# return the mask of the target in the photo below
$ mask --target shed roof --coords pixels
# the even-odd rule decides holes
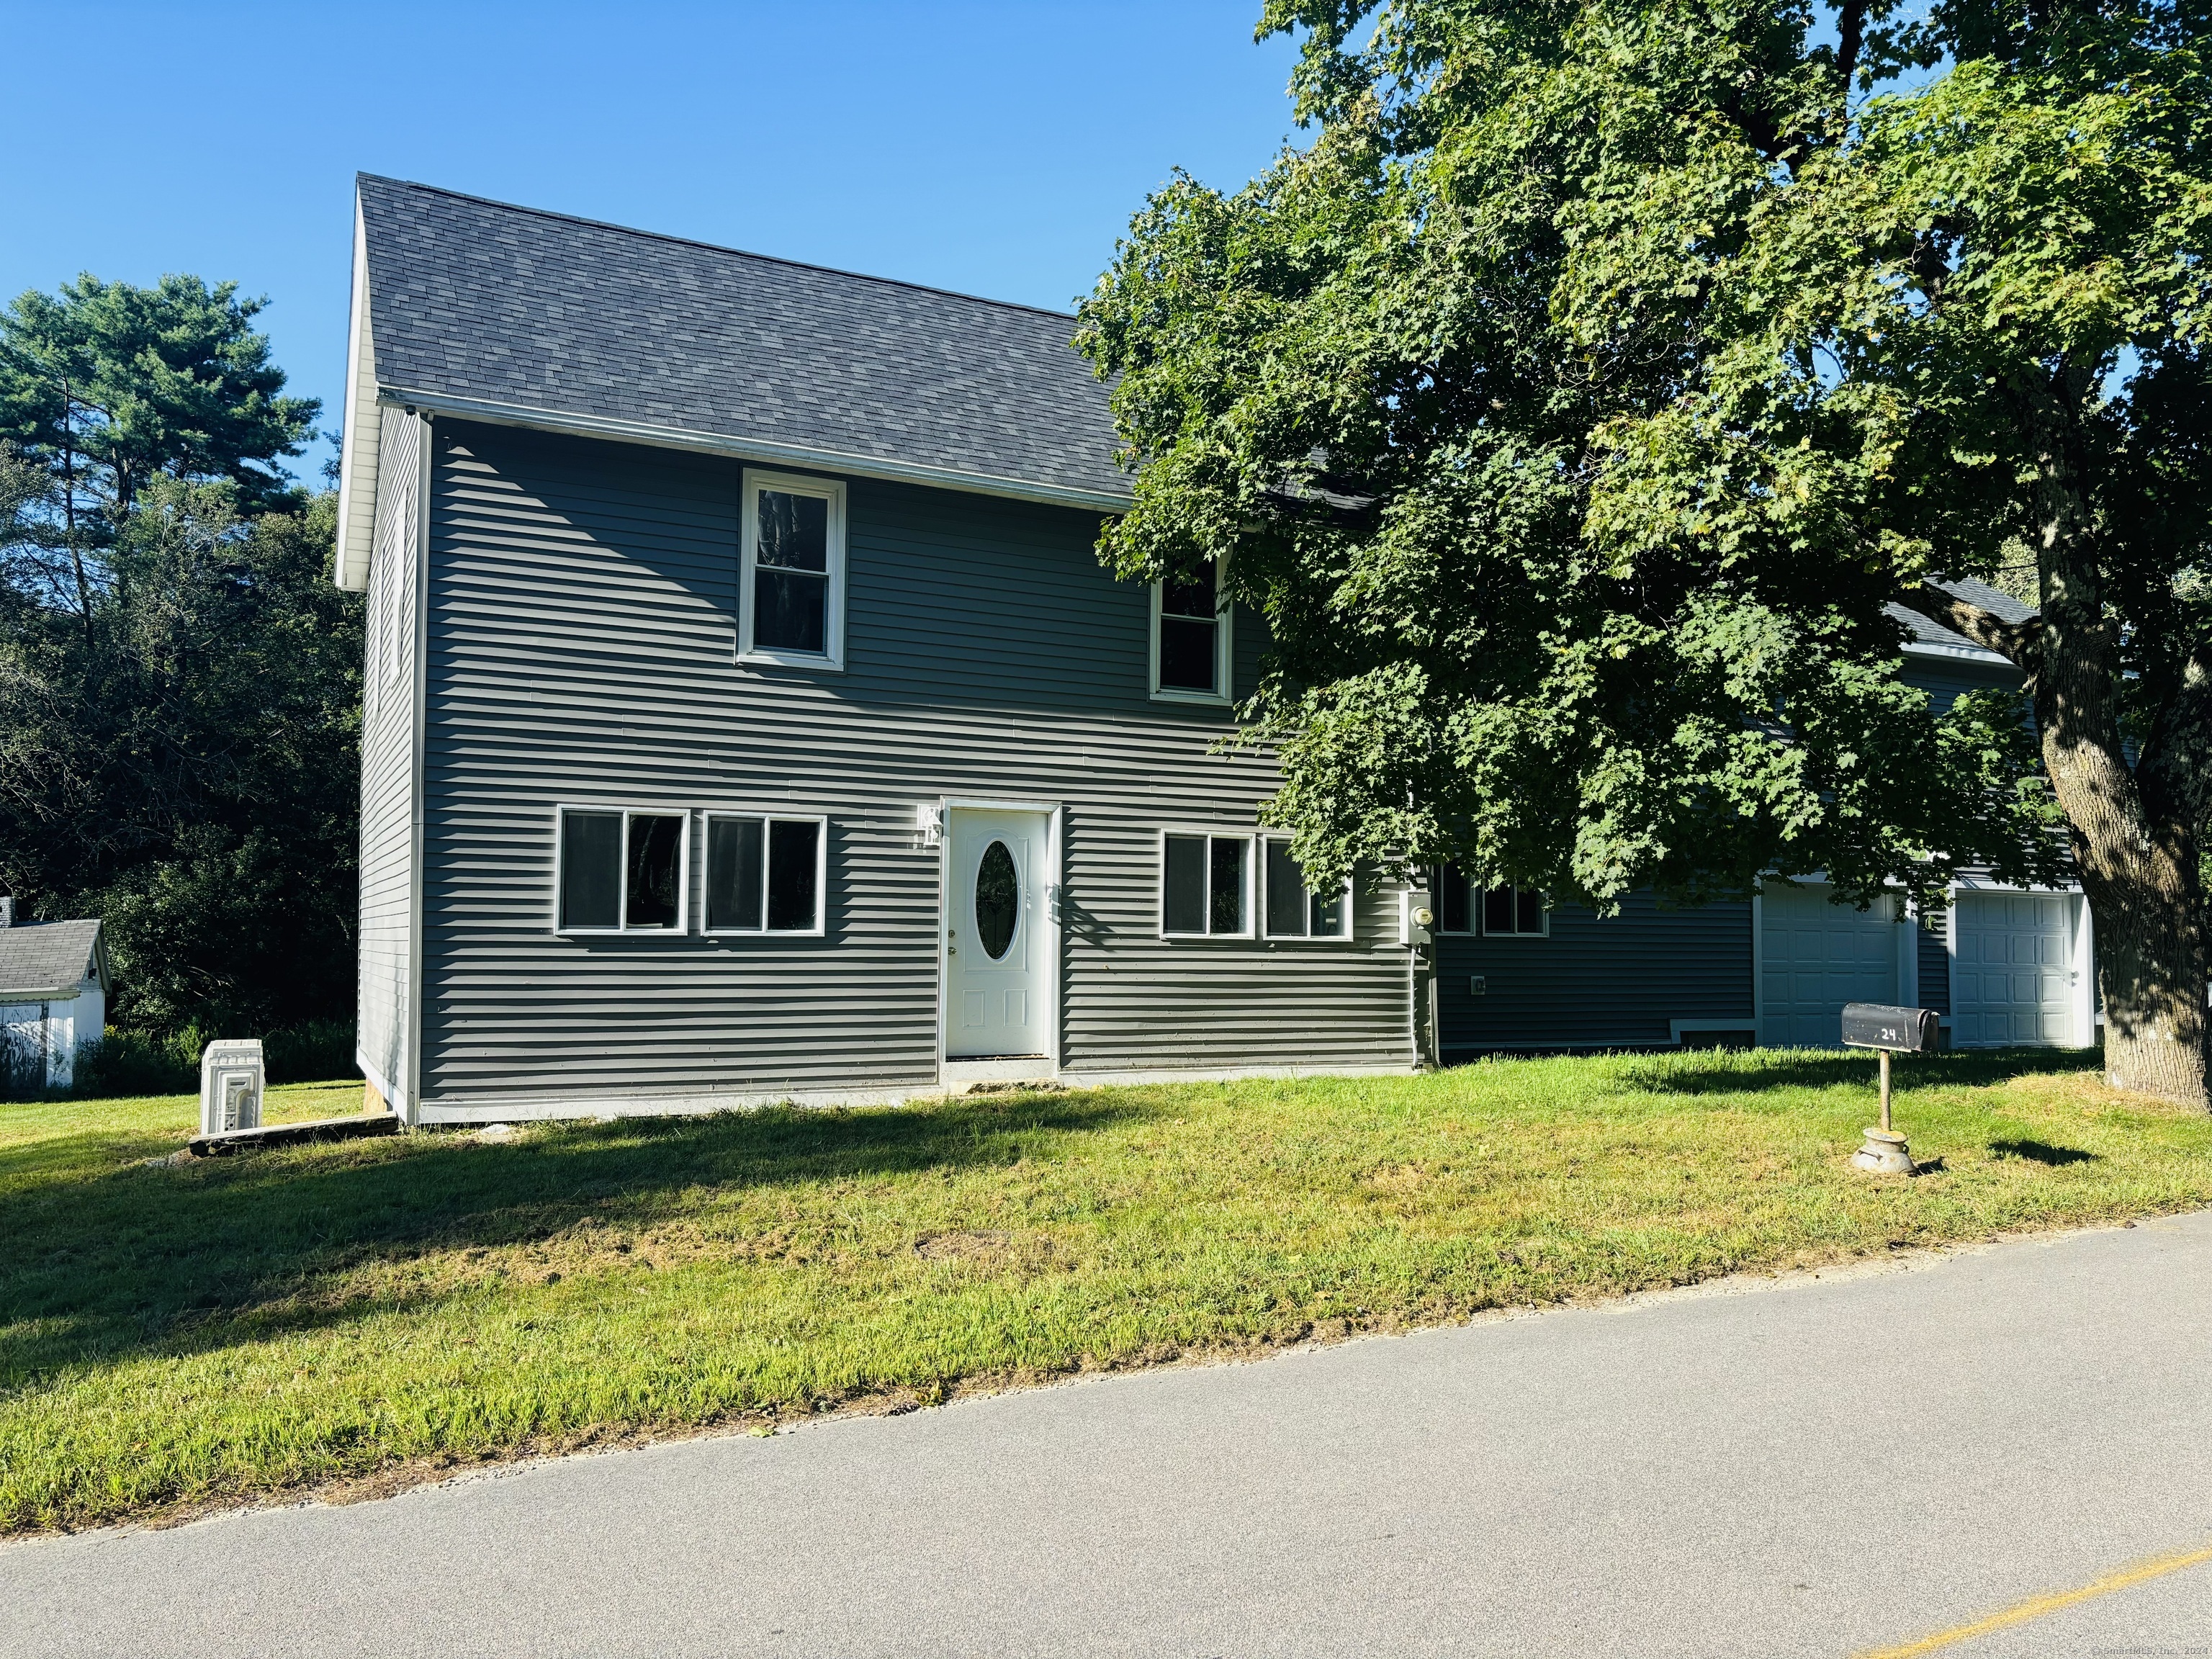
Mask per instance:
[[[86,977],[94,978],[105,990],[108,986],[104,955],[100,945],[100,922],[94,919],[14,925],[0,929],[0,1004],[74,997]]]
[[[1113,511],[1127,502],[1131,483],[1116,465],[1107,390],[1072,347],[1073,316],[785,260],[366,174],[357,178],[355,364],[348,409],[349,447],[380,398],[454,414],[550,425]]]

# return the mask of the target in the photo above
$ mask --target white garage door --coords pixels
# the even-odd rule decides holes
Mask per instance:
[[[1954,1042],[1960,1047],[2070,1046],[2080,1041],[2075,1032],[2076,969],[2072,958],[2077,899],[2067,896],[1994,892],[1959,893],[1954,902],[1955,952],[1951,968]]]
[[[1899,925],[1893,900],[1878,903],[1867,912],[1831,903],[1826,886],[1775,887],[1767,888],[1761,901],[1761,1014],[1759,1040],[1763,1046],[1839,1047],[1842,1007],[1850,1002],[1898,1003]]]

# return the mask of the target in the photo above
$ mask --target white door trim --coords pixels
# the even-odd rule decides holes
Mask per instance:
[[[938,979],[937,1048],[939,1085],[947,1087],[982,1081],[1039,1080],[1057,1078],[1061,1062],[1061,896],[1064,851],[1064,806],[1051,801],[949,796],[939,800],[945,830],[939,838],[939,911],[935,927]],[[1045,872],[1041,944],[1046,953],[1042,983],[1049,1013],[1044,1023],[1044,1052],[1041,1060],[969,1060],[948,1059],[950,972],[947,932],[950,925],[952,834],[951,813],[958,810],[1039,813],[1046,817],[1047,845],[1042,863]]]

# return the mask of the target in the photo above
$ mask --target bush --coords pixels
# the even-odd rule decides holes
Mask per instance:
[[[98,1045],[79,1050],[73,1096],[102,1097],[198,1093],[200,1055],[209,1039],[196,1024],[168,1035],[111,1030]],[[331,1080],[354,1076],[355,1026],[344,1021],[313,1021],[261,1033],[270,1084]]]

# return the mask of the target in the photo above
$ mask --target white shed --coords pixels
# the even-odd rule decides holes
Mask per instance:
[[[98,919],[15,925],[12,900],[0,897],[0,1036],[30,1068],[42,1064],[46,1087],[70,1087],[80,1047],[97,1043],[104,1035],[106,998],[112,985]]]

